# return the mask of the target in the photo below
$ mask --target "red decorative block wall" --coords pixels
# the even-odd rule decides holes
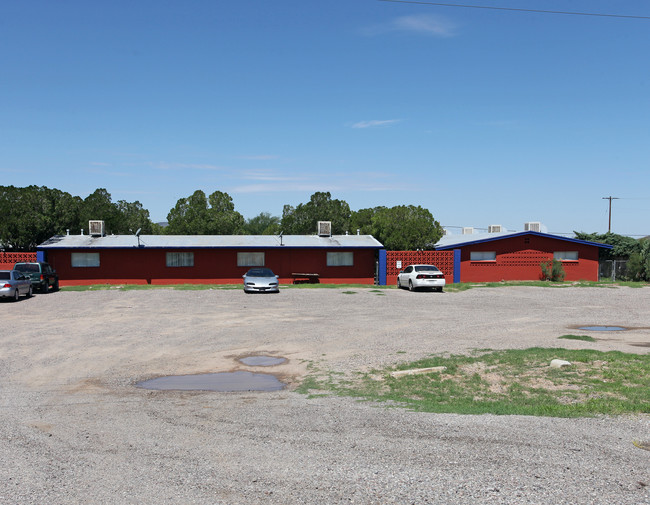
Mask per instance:
[[[444,273],[446,282],[449,284],[453,283],[454,273],[454,251],[387,251],[386,254],[386,281],[388,285],[396,284],[398,272],[411,264],[432,264],[438,267]],[[401,268],[397,267],[397,261],[401,261]]]
[[[0,252],[0,270],[5,270],[12,269],[15,263],[22,262],[33,262],[37,261],[37,252],[21,252],[17,253],[9,252]]]

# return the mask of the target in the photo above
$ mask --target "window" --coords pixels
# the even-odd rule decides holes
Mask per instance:
[[[242,267],[247,267],[264,266],[265,262],[265,252],[237,252],[237,266]]]
[[[194,252],[166,252],[166,267],[194,267]]]
[[[327,252],[327,266],[353,266],[353,252]]]
[[[496,261],[496,251],[470,251],[470,261]]]
[[[76,268],[77,267],[100,267],[100,253],[96,252],[94,253],[71,253],[71,266]]]
[[[578,251],[558,251],[554,252],[554,259],[562,261],[578,261]]]

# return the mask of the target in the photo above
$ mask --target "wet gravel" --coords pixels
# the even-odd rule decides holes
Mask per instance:
[[[0,350],[0,504],[299,504],[303,503],[418,504],[650,504],[650,452],[633,444],[650,440],[650,415],[569,419],[482,415],[476,416],[425,414],[337,397],[309,398],[292,390],[314,368],[347,373],[439,353],[460,353],[479,348],[567,347],[645,353],[650,350],[650,288],[542,288],[514,287],[439,294],[367,289],[285,289],[278,295],[246,295],[240,291],[136,291],[58,292],[0,306],[3,327]],[[135,387],[136,382],[166,375],[210,373],[239,370],[274,373],[289,386],[283,391],[232,393],[145,390]],[[249,367],[238,360],[254,354],[287,358],[286,362],[270,367]],[[622,326],[635,329],[623,332],[589,332],[573,329],[578,325]],[[567,333],[592,335],[598,341],[557,340]]]

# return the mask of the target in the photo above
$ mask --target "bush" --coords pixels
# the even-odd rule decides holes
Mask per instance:
[[[544,261],[540,264],[542,272],[541,276],[542,280],[545,280],[555,282],[560,282],[564,280],[566,274],[563,266],[561,261],[554,259],[552,260]]]
[[[627,277],[633,281],[646,281],[650,280],[650,254],[644,254],[645,250],[640,253],[632,253],[627,263]]]

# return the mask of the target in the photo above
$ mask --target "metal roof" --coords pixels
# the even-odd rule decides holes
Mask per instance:
[[[38,246],[38,249],[99,249],[122,248],[195,248],[248,248],[246,249],[283,247],[294,248],[369,248],[380,249],[384,246],[371,235],[336,235],[323,237],[315,235],[161,235],[113,235],[101,236],[79,235],[58,235],[52,237]]]
[[[595,242],[586,241],[572,238],[531,231],[525,231],[521,232],[510,232],[486,233],[459,235],[448,235],[444,236],[435,244],[434,249],[439,250],[452,249],[469,245],[494,241],[507,238],[530,235],[559,240],[585,245],[589,245],[607,249],[613,249],[612,245]]]

